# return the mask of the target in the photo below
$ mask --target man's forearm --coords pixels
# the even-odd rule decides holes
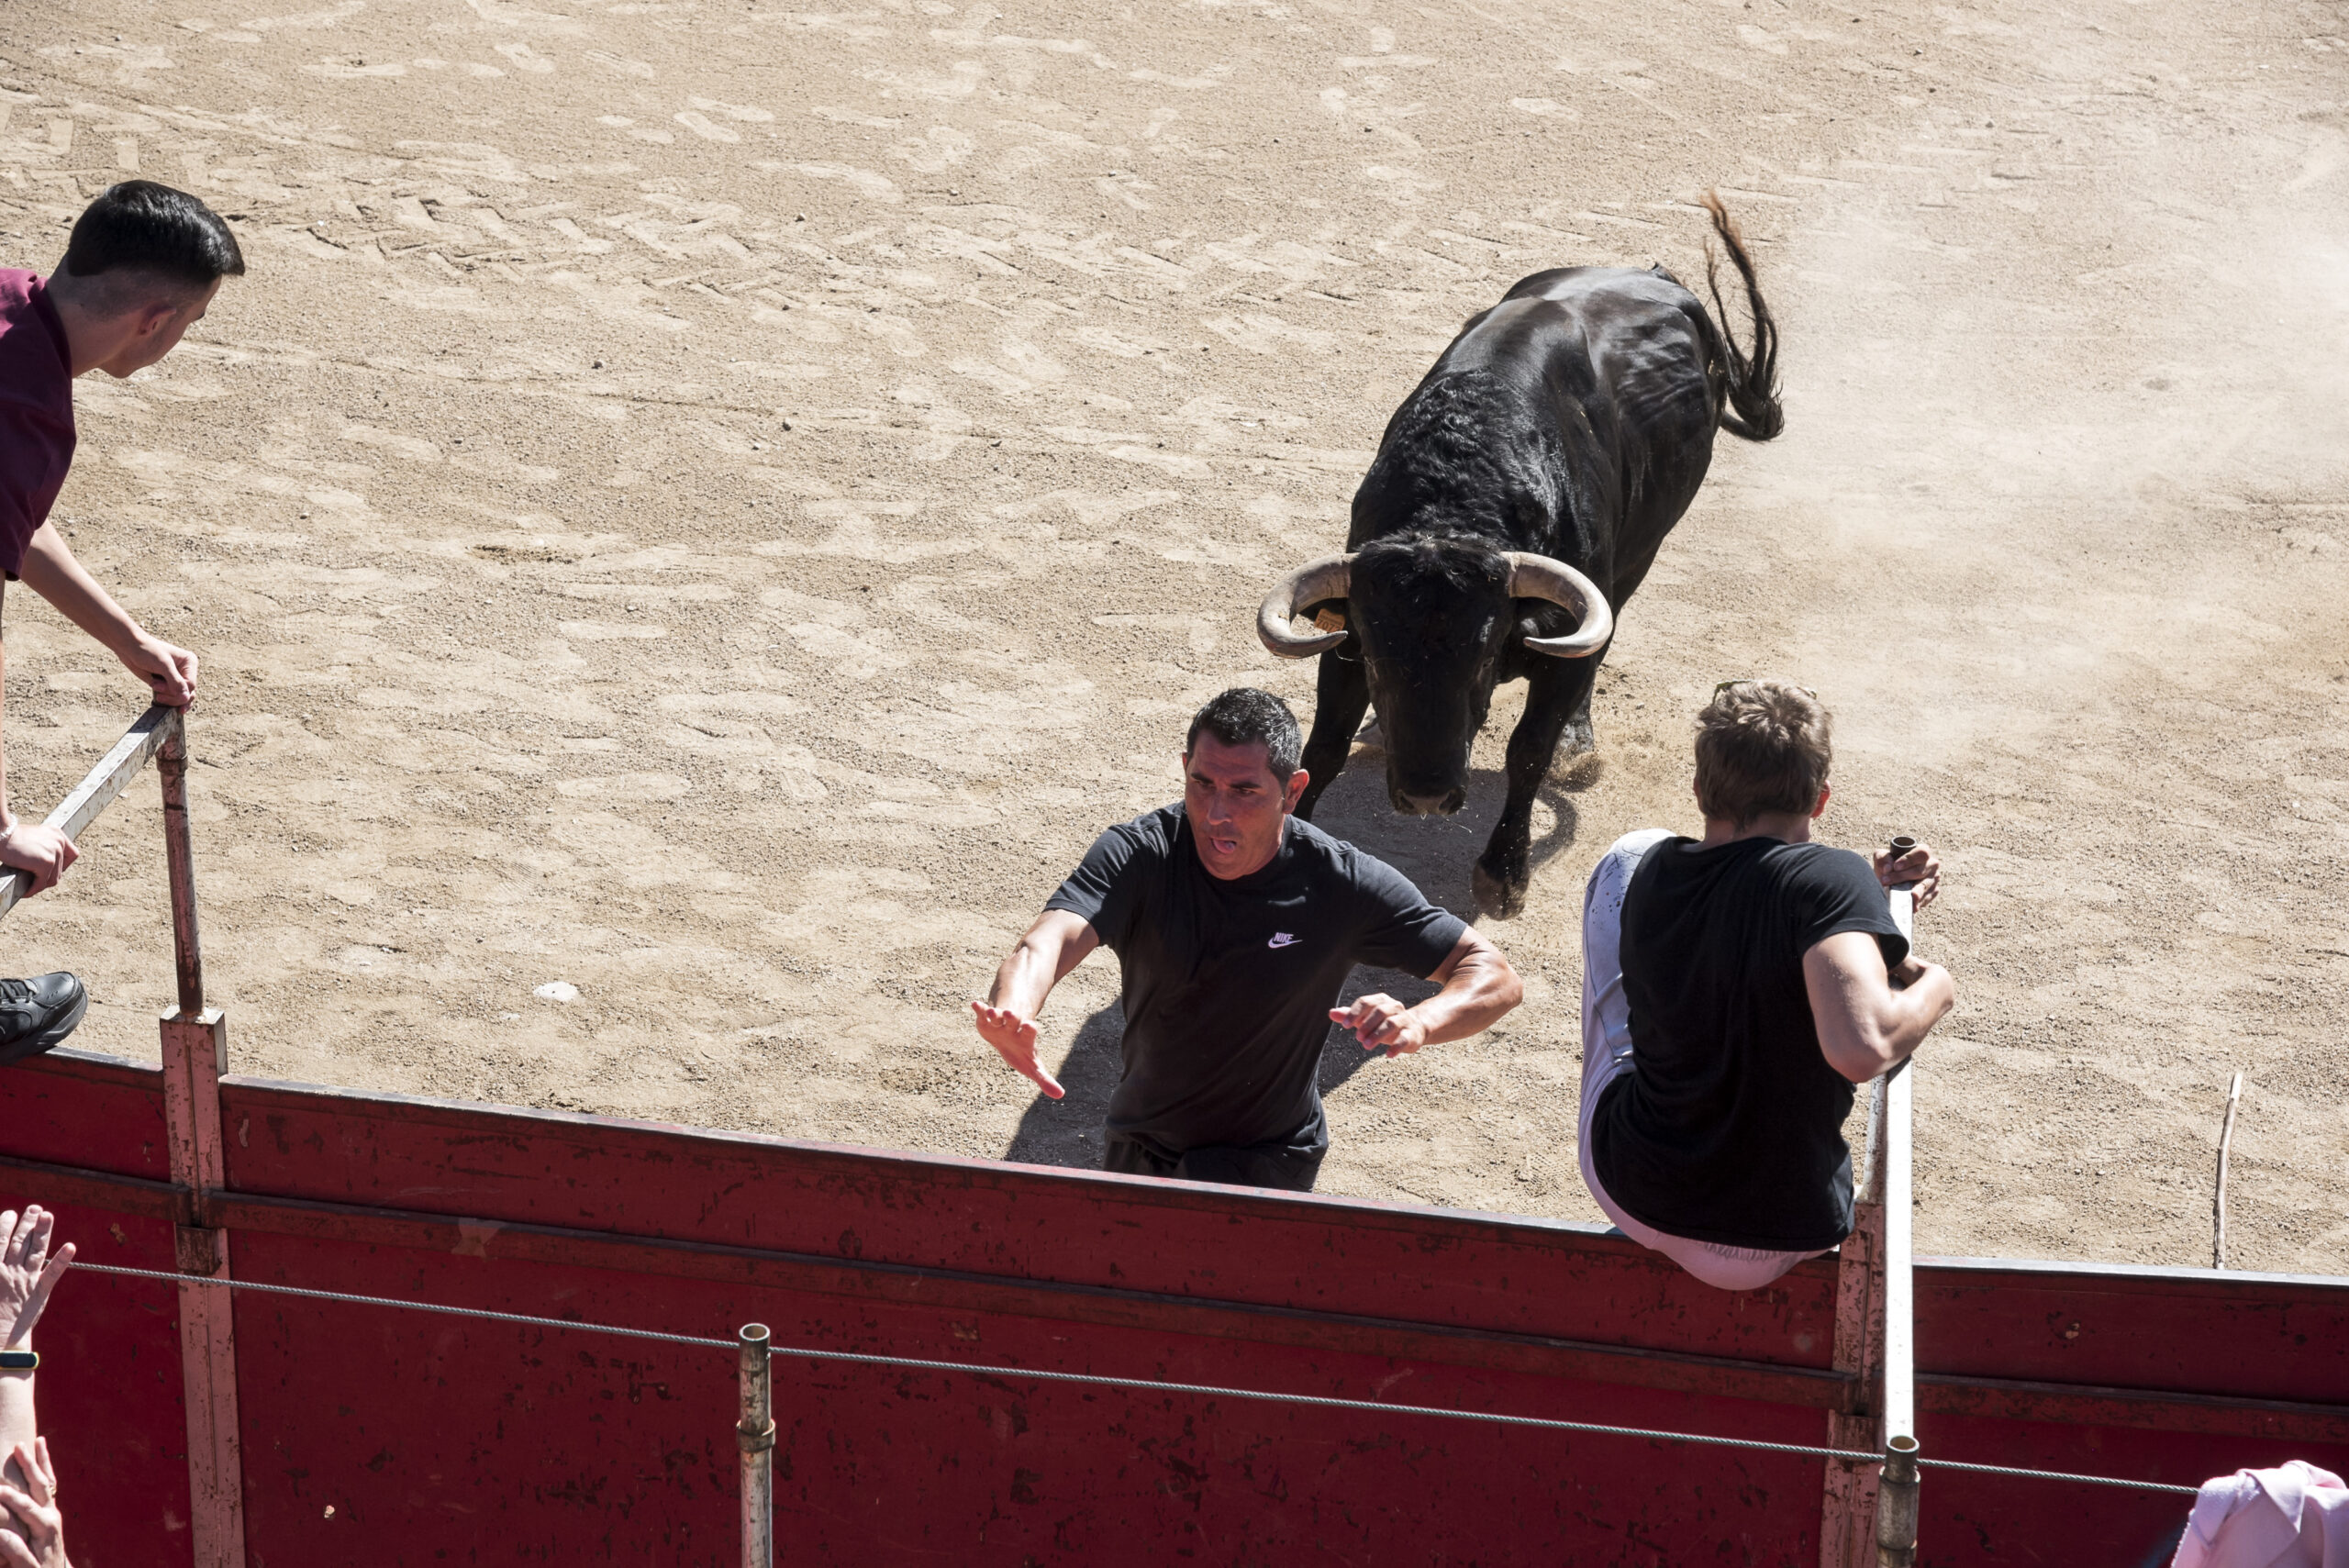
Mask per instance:
[[[1913,973],[1894,976],[1889,1003],[1885,1011],[1880,1039],[1887,1069],[1913,1055],[1943,1017],[1954,1006],[1954,983],[1945,969],[1920,963]]]
[[[1020,940],[999,968],[987,997],[988,1005],[1032,1020],[1037,1016],[1057,979],[1053,956],[1046,954],[1032,934]]]
[[[19,567],[20,578],[77,627],[119,656],[139,642],[143,629],[81,565],[52,524],[44,523],[29,541]]]
[[[1426,1043],[1436,1044],[1469,1038],[1486,1029],[1518,1006],[1522,997],[1522,983],[1498,950],[1485,945],[1462,954],[1437,995],[1408,1009],[1426,1028]]]

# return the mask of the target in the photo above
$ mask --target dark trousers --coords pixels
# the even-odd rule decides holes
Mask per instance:
[[[1171,1158],[1130,1137],[1111,1133],[1107,1136],[1102,1170],[1112,1173],[1301,1192],[1312,1192],[1327,1148],[1308,1151],[1284,1144],[1237,1146],[1200,1146]]]

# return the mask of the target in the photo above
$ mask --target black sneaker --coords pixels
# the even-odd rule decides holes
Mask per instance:
[[[0,978],[0,1066],[46,1052],[65,1040],[83,1018],[88,1000],[84,987],[74,974],[60,972],[23,980]]]

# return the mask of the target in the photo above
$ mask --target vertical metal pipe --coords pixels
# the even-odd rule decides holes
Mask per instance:
[[[1914,1306],[1912,1245],[1911,1133],[1914,1066],[1906,1062],[1887,1075],[1886,1099],[1884,1209],[1885,1301],[1883,1416],[1887,1444],[1914,1440]]]
[[[1879,1483],[1877,1510],[1877,1560],[1879,1568],[1912,1568],[1916,1561],[1920,1503],[1919,1446],[1914,1437],[1894,1436],[1886,1442],[1886,1458]]]
[[[737,1429],[741,1456],[740,1505],[743,1568],[772,1568],[774,1553],[773,1455],[777,1430],[771,1413],[771,1364],[769,1328],[762,1324],[749,1324],[739,1329],[740,1415]]]
[[[1876,1501],[1876,1541],[1878,1568],[1909,1568],[1915,1562],[1919,1519],[1919,1477],[1914,1397],[1914,1337],[1912,1152],[1914,1062],[1898,1064],[1877,1080],[1877,1192],[1883,1207],[1883,1346],[1881,1406],[1886,1461],[1879,1478]],[[1913,941],[1914,884],[1904,884],[1887,891],[1889,912],[1899,931]],[[1905,835],[1888,847],[1896,856],[1916,847]]]
[[[188,759],[184,709],[173,710],[166,721],[171,732],[158,751],[157,762],[162,795],[165,843],[172,911],[179,1011],[184,1018],[194,1018],[204,1011],[201,951],[197,921],[185,778]]]

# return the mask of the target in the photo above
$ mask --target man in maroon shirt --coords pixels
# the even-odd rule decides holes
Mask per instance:
[[[46,280],[29,272],[0,268],[0,578],[24,582],[149,684],[157,703],[184,706],[196,688],[197,657],[149,634],[83,569],[47,517],[70,468],[75,444],[72,379],[95,368],[121,379],[162,359],[206,310],[225,277],[245,272],[238,242],[224,222],[195,196],[150,182],[131,181],[105,191],[75,223],[61,266]],[[86,994],[75,976],[59,973],[24,981],[0,978],[0,1064],[46,1051],[68,1036],[86,1008]],[[43,825],[20,821],[7,806],[4,749],[0,749],[0,866],[29,874],[35,894],[53,885],[78,853],[64,835]],[[0,643],[0,679],[5,679],[5,643]]]

